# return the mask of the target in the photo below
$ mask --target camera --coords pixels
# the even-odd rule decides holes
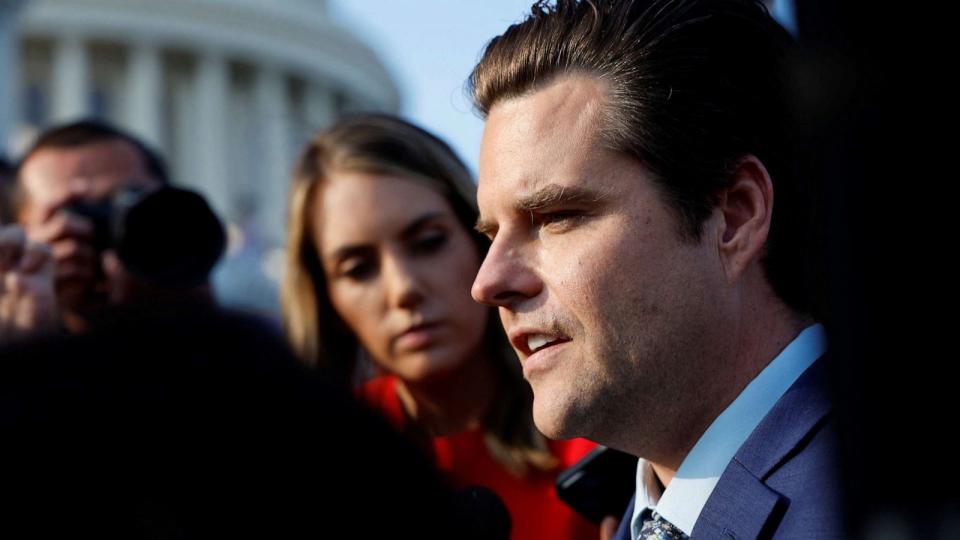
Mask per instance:
[[[130,188],[118,191],[108,198],[94,202],[76,202],[65,207],[65,211],[81,216],[93,223],[93,244],[97,251],[113,250],[128,272],[153,285],[170,289],[188,289],[206,282],[210,272],[225,251],[226,237],[223,225],[202,196],[190,190],[166,186],[149,190]]]

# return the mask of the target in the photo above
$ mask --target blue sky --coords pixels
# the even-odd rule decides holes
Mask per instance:
[[[403,97],[401,114],[448,141],[476,174],[483,122],[474,112],[464,92],[464,84],[487,42],[504,31],[510,24],[523,20],[534,0],[330,0],[332,15],[355,32],[379,54],[397,81]],[[773,12],[789,29],[793,27],[792,0],[775,0]]]
[[[401,114],[448,141],[476,174],[483,122],[474,112],[464,92],[464,84],[487,42],[515,22],[521,20],[530,8],[533,0],[331,0],[331,9],[335,18],[353,30],[378,53],[398,82],[403,98]]]

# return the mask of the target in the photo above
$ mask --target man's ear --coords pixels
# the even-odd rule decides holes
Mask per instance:
[[[729,185],[720,192],[716,209],[720,216],[720,224],[718,234],[718,247],[728,281],[733,282],[740,278],[748,267],[761,257],[769,234],[774,198],[774,191],[770,176],[766,168],[758,158],[752,155],[748,155],[741,159],[733,172]]]

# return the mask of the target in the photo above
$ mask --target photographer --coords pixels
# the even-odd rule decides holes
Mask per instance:
[[[109,125],[94,121],[81,121],[51,129],[42,133],[20,162],[11,196],[11,210],[31,241],[48,245],[55,264],[54,277],[57,303],[64,327],[74,333],[88,331],[93,315],[108,302],[144,301],[168,290],[180,294],[188,289],[205,291],[207,274],[222,252],[223,232],[219,222],[199,196],[192,194],[161,198],[176,205],[186,202],[207,228],[203,245],[207,251],[185,271],[181,260],[167,260],[181,255],[180,246],[169,244],[177,241],[194,242],[194,231],[184,231],[183,219],[171,220],[171,214],[179,217],[180,207],[174,206],[176,212],[162,215],[169,207],[155,208],[138,218],[137,241],[133,240],[119,221],[133,202],[169,184],[166,168],[161,158],[138,139]],[[165,238],[161,231],[172,221],[181,223],[164,249],[150,255],[155,246],[143,243]],[[147,262],[146,274],[130,274],[129,261],[117,256],[118,243],[123,243],[126,254],[132,254],[136,264]],[[188,246],[183,257],[194,257],[193,249]],[[168,271],[171,265],[180,269]]]

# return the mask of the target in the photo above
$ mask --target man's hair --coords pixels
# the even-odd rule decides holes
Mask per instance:
[[[778,295],[790,306],[800,311],[809,311],[803,264],[804,251],[795,241],[806,229],[801,212],[808,206],[799,199],[805,194],[794,177],[788,78],[792,39],[772,18],[759,0],[557,0],[554,4],[542,0],[533,5],[530,16],[490,42],[469,80],[476,108],[485,116],[498,102],[535,92],[563,75],[581,74],[596,77],[608,85],[599,135],[605,147],[635,157],[653,174],[655,185],[677,215],[681,236],[694,241],[700,238],[703,223],[716,205],[718,191],[729,184],[731,173],[744,157],[752,154],[763,162],[774,181],[777,202],[763,263],[768,278]]]
[[[165,161],[158,153],[139,138],[121,129],[101,121],[87,119],[52,127],[41,133],[33,144],[23,155],[19,167],[23,166],[34,154],[47,149],[73,149],[99,143],[118,141],[127,143],[134,147],[140,156],[145,170],[154,180],[163,185],[169,185],[170,181],[167,167]],[[11,195],[13,211],[19,211],[23,202],[23,195],[18,170],[16,176],[16,186]]]

